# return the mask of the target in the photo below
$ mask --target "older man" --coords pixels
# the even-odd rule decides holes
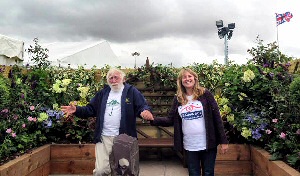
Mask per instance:
[[[145,119],[153,119],[153,115],[150,111],[150,107],[148,106],[144,97],[136,88],[129,84],[125,83],[125,73],[117,68],[111,68],[106,75],[108,86],[106,86],[95,95],[89,103],[88,105],[82,107],[73,105],[60,107],[67,116],[73,114],[79,117],[96,117],[96,125],[94,137],[94,141],[96,144],[96,162],[95,164],[94,175],[109,175],[111,172],[109,162],[109,155],[112,150],[113,140],[115,136],[125,133],[126,134],[133,137],[137,137],[136,126],[136,117],[140,116]]]

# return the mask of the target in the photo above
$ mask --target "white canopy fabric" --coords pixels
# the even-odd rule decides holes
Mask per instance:
[[[88,44],[87,42],[83,42],[57,43],[53,43],[45,46],[49,51],[49,59],[52,65],[64,67],[68,67],[69,66],[73,68],[78,68],[78,66],[83,66],[88,69],[93,67],[100,68],[104,67],[105,65],[116,66],[121,66],[118,58],[112,50],[108,42],[106,41],[102,41],[92,44]]]
[[[3,65],[11,65],[22,62],[23,61],[24,49],[24,42],[19,40],[13,39],[11,38],[0,34],[0,64]]]

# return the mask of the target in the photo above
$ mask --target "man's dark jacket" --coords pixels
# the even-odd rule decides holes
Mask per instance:
[[[148,106],[144,97],[136,88],[129,84],[125,83],[121,99],[121,123],[120,121],[119,135],[124,133],[128,135],[133,137],[137,137],[136,126],[136,117],[140,116],[141,112],[145,110],[149,110],[150,112],[150,107]],[[79,117],[96,117],[96,121],[94,139],[94,143],[101,142],[101,135],[103,130],[104,116],[108,97],[111,90],[110,86],[106,86],[96,94],[89,103],[88,105],[82,107],[78,106],[76,108],[76,112],[73,114]]]

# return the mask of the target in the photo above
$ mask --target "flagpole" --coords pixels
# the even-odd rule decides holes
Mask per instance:
[[[277,50],[278,48],[278,54],[279,60],[280,62],[280,58],[279,45],[278,32],[278,27],[279,25],[277,23],[277,19],[276,17],[276,22],[277,36],[277,44],[278,46]],[[277,17],[277,12],[276,15]]]

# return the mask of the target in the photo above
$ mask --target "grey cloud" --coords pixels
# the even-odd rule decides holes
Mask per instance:
[[[225,25],[232,22],[236,23],[232,39],[229,42],[229,51],[233,54],[245,54],[250,47],[254,45],[255,40],[258,34],[264,40],[271,42],[276,40],[275,36],[274,25],[275,21],[274,10],[276,3],[270,0],[263,1],[255,0],[241,2],[237,0],[212,1],[210,0],[188,0],[184,1],[176,0],[123,0],[119,1],[115,0],[91,0],[87,1],[77,0],[66,0],[62,1],[56,0],[47,1],[41,0],[23,0],[18,2],[6,0],[0,1],[0,14],[1,18],[0,23],[0,34],[9,35],[31,41],[34,37],[38,37],[42,41],[52,42],[59,41],[75,41],[92,40],[97,41],[105,39],[111,42],[120,44],[135,43],[137,47],[141,47],[141,43],[148,43],[147,41],[157,40],[161,38],[185,38],[195,42],[196,47],[208,56],[212,56],[223,55],[224,49],[224,40],[218,38],[215,21],[222,19]],[[184,54],[172,51],[172,53],[157,51],[157,56],[163,55],[174,60],[174,62],[179,63],[186,59]],[[290,48],[297,52],[297,48]]]

